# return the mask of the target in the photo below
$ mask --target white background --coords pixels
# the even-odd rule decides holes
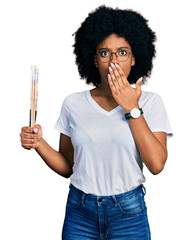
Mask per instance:
[[[116,1],[100,0],[95,1],[35,0],[5,0],[0,2],[0,91],[0,109],[1,113],[0,122],[1,130],[0,137],[0,195],[0,239],[5,240],[17,239],[22,240],[61,240],[61,233],[69,184],[69,180],[61,177],[48,168],[35,151],[24,150],[21,146],[19,136],[21,127],[28,125],[30,100],[30,65],[37,65],[40,70],[38,110],[37,123],[42,125],[44,137],[53,148],[58,149],[59,133],[52,129],[59,115],[63,99],[70,93],[92,88],[79,79],[72,46],[74,42],[73,34],[91,11],[102,4],[113,7],[128,8],[138,11],[149,20],[149,25],[157,34],[158,40],[156,45],[157,53],[151,78],[146,86],[142,86],[143,90],[158,92],[161,96],[164,102],[174,134],[173,138],[168,140],[168,150],[169,154],[167,163],[163,172],[156,176],[151,175],[145,167],[144,172],[147,180],[145,186],[147,190],[146,199],[149,219],[153,240],[171,240],[193,239],[192,224],[192,216],[193,212],[192,205],[193,200],[192,189],[192,136],[193,132],[192,121],[192,62],[193,50],[192,46],[193,38],[191,33],[193,20],[191,8],[191,1],[152,1],[137,0],[133,1],[123,0]]]

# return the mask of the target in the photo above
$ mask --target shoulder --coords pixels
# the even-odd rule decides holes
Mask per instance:
[[[83,90],[85,91],[75,92],[70,94],[65,97],[64,101],[68,102],[68,103],[74,100],[78,100],[84,96],[85,96],[85,95],[88,90]]]
[[[139,103],[139,104],[143,109],[145,113],[146,111],[146,115],[151,114],[158,114],[158,112],[163,114],[166,110],[165,109],[165,105],[160,95],[156,92],[154,92],[142,91],[142,94]]]
[[[158,102],[160,101],[162,102],[161,96],[156,92],[146,91],[142,90],[142,93],[139,101],[142,105],[146,104],[145,105],[147,104],[148,105],[154,102]]]
[[[161,96],[156,92],[146,91],[142,90],[142,95],[141,96],[142,100],[148,100],[152,98],[158,98]]]
[[[88,93],[88,90],[84,90],[86,91],[76,92],[72,93],[66,96],[63,101],[63,107],[68,109],[69,108],[73,107],[75,105],[73,104],[78,104],[82,102],[85,97],[86,93],[87,91]]]

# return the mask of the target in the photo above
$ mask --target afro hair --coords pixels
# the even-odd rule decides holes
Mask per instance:
[[[73,35],[75,35],[74,52],[76,56],[76,62],[81,79],[86,79],[86,84],[92,84],[97,87],[100,85],[101,80],[99,72],[94,63],[94,57],[96,53],[96,46],[101,42],[107,37],[113,33],[115,33],[119,36],[125,38],[131,46],[132,52],[135,58],[135,65],[131,69],[128,79],[130,84],[136,83],[139,77],[143,76],[143,83],[145,83],[147,77],[150,77],[153,65],[152,61],[155,56],[156,52],[154,43],[156,40],[156,34],[149,27],[147,23],[148,21],[139,13],[135,11],[131,10],[122,10],[117,8],[115,9],[103,5],[98,7],[95,11],[91,12],[79,28]]]

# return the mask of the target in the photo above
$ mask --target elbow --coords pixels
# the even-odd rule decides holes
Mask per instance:
[[[150,170],[153,175],[157,175],[162,172],[163,168],[164,170],[164,165],[159,167],[155,167],[155,168]]]
[[[151,169],[152,170],[150,170],[153,175],[157,175],[162,172],[162,171],[164,168],[167,158],[167,154],[166,153],[164,157],[161,157],[163,158],[158,160],[160,161],[155,161],[158,163],[154,165]]]
[[[70,178],[69,174],[68,176],[63,176],[64,178],[69,179]]]
[[[65,173],[66,174],[62,173],[60,174],[58,174],[67,179],[71,177],[70,176],[73,174],[71,172],[70,174],[68,173],[69,174]]]
[[[67,179],[70,178],[73,173],[73,172],[72,168],[71,171],[64,174],[63,173],[63,177]]]
[[[64,170],[60,172],[58,172],[59,174],[60,175],[65,178],[67,179],[70,178],[73,173],[73,171],[72,167],[68,167],[70,168]]]
[[[66,179],[70,178],[70,177],[72,174],[60,172],[57,172],[60,176],[66,178]]]

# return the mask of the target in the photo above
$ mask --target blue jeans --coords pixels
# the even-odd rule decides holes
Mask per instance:
[[[145,191],[145,187],[141,185],[130,191],[121,194],[108,196],[99,196],[90,194],[86,194],[71,184],[66,205],[66,213],[62,233],[62,240],[92,240],[90,239],[99,240],[105,239],[124,240],[150,240],[150,230],[147,215],[147,208],[144,199]]]

